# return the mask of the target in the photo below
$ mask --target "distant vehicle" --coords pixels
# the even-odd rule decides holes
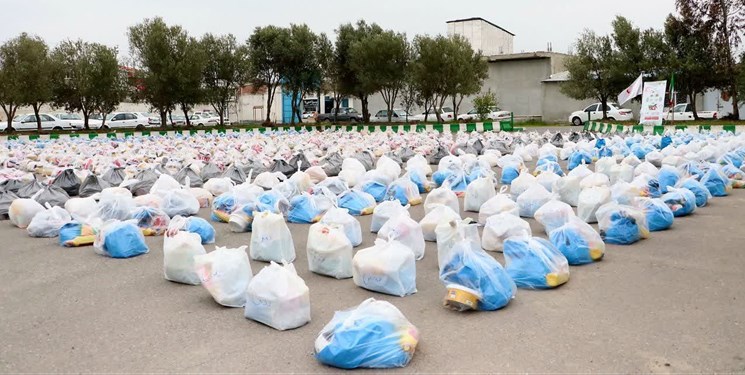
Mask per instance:
[[[575,126],[582,126],[588,119],[588,112],[590,121],[600,120],[603,119],[603,109],[601,103],[595,103],[590,105],[583,110],[573,112],[568,119],[571,124]],[[609,121],[629,121],[633,120],[633,113],[631,110],[622,108],[615,103],[608,102],[606,108],[607,116]]]
[[[186,124],[186,117],[182,115],[171,115],[169,119],[172,126],[185,126]]]
[[[316,122],[357,122],[362,121],[362,114],[355,109],[350,107],[340,107],[337,115],[336,109],[331,109],[331,113],[319,114],[317,117]]]
[[[671,113],[668,107],[664,111],[664,117],[665,121],[691,121],[695,120],[692,109],[691,105],[688,103],[677,104]],[[705,119],[714,120],[720,117],[719,113],[716,111],[697,111],[697,114],[700,119]]]
[[[413,116],[412,120],[421,122],[425,121],[425,115],[426,117],[426,121],[438,121],[437,117],[435,113],[434,109],[430,109],[428,116],[427,113],[429,112],[424,112],[420,114]],[[452,121],[454,118],[454,109],[447,107],[443,107],[440,111],[440,116],[441,114],[442,121]]]
[[[302,114],[302,118],[305,119],[310,119],[315,117],[316,113],[313,111],[307,111]]]
[[[84,119],[80,116],[78,114],[61,112],[62,113],[55,113],[51,115],[56,118],[63,121],[67,122],[73,129],[84,129]],[[89,123],[90,125],[90,120]]]
[[[116,128],[134,128],[140,130],[150,127],[155,127],[160,126],[160,119],[153,117],[148,113],[134,112],[116,112],[108,115],[106,120],[106,124],[102,127],[103,129]]]
[[[503,120],[510,119],[512,113],[508,111],[504,111],[497,107],[492,107],[486,117],[489,120],[494,120],[499,121]],[[464,114],[458,115],[457,119],[460,121],[470,121],[479,120],[479,114],[475,108]]]
[[[405,110],[401,109],[392,109],[391,120],[393,122],[405,122],[414,118],[414,115],[408,114]],[[371,122],[388,122],[388,110],[380,110],[373,116],[371,116]]]
[[[39,114],[42,130],[68,130],[73,129],[69,122],[61,120],[49,114],[41,113]],[[22,114],[14,117],[12,121],[12,125],[15,130],[37,130],[37,117],[33,114]],[[0,130],[4,131],[7,130],[7,121],[0,123]]]
[[[189,117],[190,124],[194,126],[214,126],[219,124],[219,117],[209,116],[205,114],[194,114]]]

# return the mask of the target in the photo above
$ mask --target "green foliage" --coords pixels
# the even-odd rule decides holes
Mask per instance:
[[[292,101],[292,112],[291,123],[295,123],[296,119],[302,123],[302,115],[299,105],[305,93],[310,92],[315,92],[320,88],[322,76],[322,65],[321,56],[317,55],[320,41],[318,36],[305,24],[299,25],[292,24],[287,31],[287,41],[281,52],[277,68],[285,89],[291,93]]]
[[[200,41],[207,58],[203,73],[204,87],[204,98],[220,116],[220,125],[224,125],[224,117],[228,110],[229,104],[236,94],[239,88],[248,81],[250,68],[248,58],[248,46],[239,45],[235,37],[231,34],[220,36],[206,34]]]
[[[281,82],[280,67],[281,62],[290,38],[290,34],[288,29],[272,26],[256,28],[248,41],[249,55],[249,64],[250,68],[249,73],[250,81],[255,88],[266,87],[267,93],[266,123],[271,122],[271,110],[275,93]]]
[[[381,89],[377,81],[365,76],[367,72],[360,69],[364,66],[360,62],[359,58],[354,55],[356,53],[363,53],[368,54],[372,52],[362,50],[361,44],[368,43],[367,39],[374,38],[378,35],[383,33],[382,28],[376,24],[369,25],[364,21],[360,19],[355,26],[350,23],[341,25],[337,30],[335,61],[338,83],[341,94],[355,96],[361,101],[363,117],[365,122],[369,121],[370,116],[368,106],[368,96]]]
[[[450,61],[447,65],[451,71],[449,75],[448,84],[448,94],[452,99],[454,114],[457,117],[460,105],[464,97],[477,94],[480,91],[484,81],[488,76],[488,64],[483,58],[480,52],[477,53],[473,51],[468,41],[460,36],[457,35],[450,38],[451,53],[453,61]]]
[[[55,48],[51,55],[55,68],[53,80],[54,88],[54,104],[63,107],[68,111],[80,111],[84,119],[85,129],[89,128],[88,120],[91,114],[96,111],[104,116],[114,110],[127,95],[126,83],[121,72],[117,58],[117,50],[97,43],[90,43],[79,41],[65,41]]]
[[[490,89],[483,93],[475,97],[473,103],[479,117],[480,121],[485,121],[492,109],[498,105],[496,96]]]
[[[561,91],[566,95],[577,100],[598,99],[604,106],[610,98],[619,92],[617,75],[618,71],[616,64],[616,55],[613,49],[613,43],[610,36],[598,36],[592,31],[586,30],[581,35],[575,46],[574,54],[565,60],[565,66],[569,73],[570,80],[562,84]],[[604,118],[608,115],[604,112]]]

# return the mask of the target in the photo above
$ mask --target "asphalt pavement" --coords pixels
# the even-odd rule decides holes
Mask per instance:
[[[417,263],[417,294],[401,298],[374,293],[355,286],[351,279],[339,280],[309,273],[305,249],[308,225],[290,224],[297,252],[296,268],[311,290],[312,322],[298,329],[282,332],[244,318],[243,309],[221,307],[202,286],[186,286],[166,281],[163,276],[162,237],[147,238],[151,253],[124,261],[96,255],[91,247],[62,248],[55,239],[33,239],[6,221],[0,223],[0,272],[6,281],[0,284],[0,372],[122,372],[331,372],[336,370],[319,364],[313,356],[313,342],[335,310],[350,308],[371,297],[393,302],[420,331],[422,337],[412,362],[401,372],[536,372],[567,373],[590,372],[623,373],[745,372],[745,293],[742,286],[745,261],[741,228],[745,222],[745,191],[735,191],[730,197],[712,199],[708,207],[698,209],[692,216],[676,219],[673,228],[630,246],[608,246],[603,262],[572,268],[569,282],[555,290],[539,291],[519,289],[515,298],[505,309],[494,312],[457,313],[441,307],[445,289],[438,278],[436,244],[427,242],[426,257]],[[231,234],[226,224],[216,224],[218,246],[236,247],[249,244],[251,233]],[[375,238],[369,231],[370,216],[360,218],[365,240],[357,250],[372,246]],[[545,236],[539,224],[529,219],[535,235]],[[422,205],[412,208],[412,218],[423,218]],[[254,274],[267,264],[251,261]],[[502,254],[491,253],[502,263]],[[476,219],[476,213],[463,213]]]

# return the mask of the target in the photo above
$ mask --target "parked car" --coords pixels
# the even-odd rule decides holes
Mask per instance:
[[[669,108],[665,109],[663,114],[666,121],[691,121],[695,120],[691,106],[689,103],[682,103],[676,105],[671,113]],[[720,116],[717,111],[697,111],[697,114],[700,119],[718,119]]]
[[[303,112],[302,117],[304,119],[310,119],[315,117],[316,113],[313,111],[306,111],[308,112]]]
[[[336,109],[331,109],[331,113],[319,114],[317,117],[316,122],[357,122],[362,121],[362,114],[355,109],[350,107],[340,107],[337,115]]]
[[[595,103],[590,105],[583,110],[573,112],[568,119],[571,124],[575,126],[582,126],[588,119],[588,114],[591,121],[599,120],[603,119],[603,110],[601,103]],[[630,109],[625,109],[614,103],[608,102],[606,108],[607,116],[609,121],[629,121],[633,120],[633,113]]]
[[[108,115],[103,129],[116,128],[129,128],[144,129],[147,127],[155,127],[160,126],[160,119],[152,116],[148,113],[134,112],[116,112]]]
[[[79,115],[75,113],[69,113],[62,112],[58,113],[51,114],[56,118],[63,121],[67,122],[73,129],[84,129],[84,119]],[[89,123],[90,125],[90,120]]]
[[[413,119],[414,115],[408,114],[404,109],[392,109],[391,120],[393,122],[405,122],[409,120]],[[388,122],[388,110],[380,110],[373,116],[371,116],[370,121],[373,122]]]
[[[39,115],[41,122],[42,130],[68,130],[73,129],[69,122],[61,120],[49,114],[41,113]],[[14,117],[12,121],[12,125],[15,130],[37,130],[37,119],[35,114],[21,114]],[[0,130],[5,131],[7,128],[7,122],[3,121],[0,125]]]
[[[428,112],[424,112],[420,114],[413,116],[412,120],[417,121],[421,121],[421,122],[425,121],[425,116],[427,121],[438,121],[437,117],[435,113],[434,108]],[[448,107],[444,107],[440,110],[440,114],[443,121],[452,121],[454,118],[454,110]]]
[[[190,124],[194,126],[215,126],[219,124],[219,117],[210,116],[205,114],[194,114],[189,117]]]
[[[186,117],[182,115],[171,115],[169,119],[171,123],[172,126],[185,126],[186,124]]]
[[[503,120],[510,119],[512,113],[508,111],[504,111],[497,107],[492,107],[486,117],[489,120],[493,120],[498,121]],[[479,116],[477,111],[475,108],[464,114],[458,115],[457,119],[460,121],[470,121],[479,120]]]

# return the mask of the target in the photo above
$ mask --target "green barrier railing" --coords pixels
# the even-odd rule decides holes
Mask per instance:
[[[736,133],[736,126],[734,125],[724,125],[723,128],[724,131],[734,133],[732,134]]]
[[[485,122],[487,123],[483,123],[483,127],[485,132],[490,131],[488,132],[494,131],[494,126],[492,122]]]

